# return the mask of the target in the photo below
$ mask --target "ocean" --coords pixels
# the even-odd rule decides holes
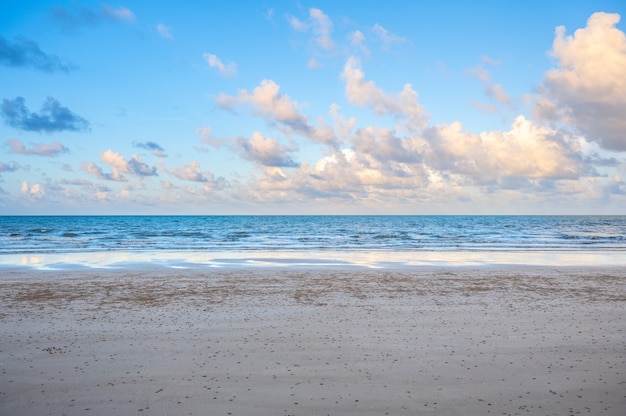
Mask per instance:
[[[541,264],[626,265],[626,216],[0,216],[0,266],[61,267],[111,267],[116,265],[150,263],[181,267],[204,265],[218,267],[237,265],[365,265],[371,267],[383,267],[391,265],[534,263]]]

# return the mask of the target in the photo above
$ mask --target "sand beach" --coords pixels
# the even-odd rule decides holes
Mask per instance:
[[[626,408],[626,269],[512,266],[472,268],[342,269],[253,268],[228,270],[211,269],[73,270],[60,271],[6,270],[0,282],[0,415],[353,415],[576,415],[623,415]]]

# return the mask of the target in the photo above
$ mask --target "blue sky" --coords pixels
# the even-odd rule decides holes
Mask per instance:
[[[0,214],[625,214],[626,202],[626,5],[621,1],[465,2],[461,1],[317,2],[287,1],[183,2],[128,1],[119,3],[10,0],[0,4]]]

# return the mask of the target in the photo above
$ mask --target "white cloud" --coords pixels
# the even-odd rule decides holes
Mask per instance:
[[[314,39],[315,44],[321,48],[327,50],[333,49],[335,45],[331,38],[331,34],[333,25],[329,18],[322,10],[315,8],[311,8],[309,12],[312,24],[312,30],[315,36]]]
[[[379,114],[390,114],[402,120],[405,126],[411,130],[417,130],[426,127],[428,123],[428,116],[425,112],[424,108],[418,103],[418,96],[410,84],[406,84],[401,92],[393,95],[387,93],[381,89],[372,81],[366,81],[364,73],[360,68],[359,61],[355,58],[349,58],[346,63],[341,77],[346,81],[345,93],[347,98],[350,103],[370,108]]]
[[[217,70],[221,76],[227,77],[231,77],[237,74],[237,64],[233,62],[223,63],[215,54],[204,53],[203,57],[209,66]]]
[[[171,32],[171,28],[163,24],[157,24],[156,28],[158,33],[163,37],[167,39],[173,40],[173,36]]]
[[[483,85],[483,90],[487,96],[494,100],[501,105],[506,106],[512,106],[514,102],[513,98],[506,93],[502,85],[492,81],[490,72],[480,65],[467,70],[467,73],[481,81]],[[489,109],[489,111],[495,107],[491,105],[483,104],[479,104],[478,107],[481,108],[481,107]],[[489,58],[484,56],[482,60],[495,66],[494,61]]]
[[[165,189],[175,189],[179,188],[170,182],[171,181],[163,180],[165,181],[161,181],[162,188]]]
[[[208,171],[202,171],[200,165],[199,161],[192,161],[191,163],[183,165],[181,168],[175,167],[168,172],[177,178],[189,181],[198,182],[208,182],[213,179],[213,174]]]
[[[287,19],[291,28],[297,31],[302,32],[308,30],[308,25],[303,22],[294,16],[289,15],[288,14]]]
[[[309,42],[314,56],[307,63],[308,68],[313,69],[321,68],[322,65],[318,58],[321,54],[323,56],[335,51],[336,45],[332,38],[331,34],[333,29],[333,24],[330,18],[321,9],[315,8],[310,8],[308,19],[304,21],[294,16],[290,15],[286,16],[289,24],[292,29],[298,32],[311,32],[312,36]]]
[[[570,182],[593,183],[598,174],[593,167],[594,161],[585,155],[585,143],[581,138],[571,136],[557,129],[539,125],[520,115],[506,131],[493,131],[476,134],[464,131],[460,123],[433,126],[420,133],[403,136],[394,130],[371,126],[358,129],[350,134],[350,147],[342,149],[327,148],[327,155],[311,165],[305,162],[290,170],[277,166],[261,166],[259,176],[251,182],[242,194],[259,202],[306,201],[312,205],[317,201],[335,204],[356,204],[361,207],[391,206],[399,204],[439,204],[443,207],[457,206],[456,203],[473,204],[472,199],[487,201],[493,193],[510,201],[528,199],[528,195],[542,199],[556,190],[579,197],[588,192],[588,188],[572,189]],[[606,190],[618,194],[623,188],[621,178]]]
[[[85,172],[103,180],[108,180],[122,182],[129,180],[123,174],[129,174],[141,177],[154,176],[159,176],[155,167],[149,167],[138,155],[132,155],[130,159],[126,160],[121,154],[108,149],[108,150],[100,154],[100,160],[111,167],[111,173],[104,172],[102,168],[91,162],[82,162],[81,167]]]
[[[540,118],[564,122],[577,128],[588,140],[598,142],[603,148],[619,151],[626,151],[626,75],[626,34],[614,26],[620,21],[620,15],[600,12],[594,14],[588,19],[586,28],[576,30],[573,36],[566,36],[564,26],[556,27],[555,37],[551,54],[556,59],[558,66],[545,74],[535,113]]]
[[[100,155],[101,160],[105,163],[111,166],[113,170],[118,172],[125,173],[131,173],[129,168],[128,163],[122,155],[109,149]]]
[[[86,173],[94,176],[99,179],[104,180],[108,180],[122,182],[126,182],[127,178],[119,173],[118,171],[114,171],[111,173],[105,173],[101,167],[92,162],[85,162],[87,161],[81,163],[81,167]]]
[[[485,91],[488,96],[495,100],[499,103],[503,105],[510,105],[513,103],[513,99],[504,91],[501,84],[493,84],[485,86]]]
[[[507,177],[520,177],[534,179],[575,179],[589,173],[590,169],[582,157],[580,141],[552,128],[540,126],[522,116],[518,116],[509,131],[500,131],[484,132],[478,135],[462,131],[461,123],[437,126],[429,130],[425,137],[429,144],[423,156],[426,164],[435,169],[465,176],[476,184],[480,184],[500,180]]]
[[[176,167],[169,170],[164,167],[164,171],[179,179],[191,182],[195,182],[202,185],[199,187],[186,187],[184,188],[187,193],[199,199],[205,199],[207,195],[212,194],[216,191],[223,190],[231,186],[229,182],[225,178],[221,177],[216,178],[212,172],[203,170],[197,160],[191,162],[180,167]],[[179,189],[175,185],[168,181],[162,181],[161,186],[165,189]]]
[[[348,35],[348,39],[351,46],[357,51],[365,56],[369,56],[370,52],[365,45],[365,36],[361,31],[357,30]]]
[[[360,154],[350,149],[335,150],[329,149],[329,154],[311,166],[305,163],[290,172],[278,168],[264,169],[261,175],[251,185],[251,197],[263,202],[279,201],[288,198],[292,201],[306,201],[308,207],[320,202],[338,204],[354,204],[376,206],[406,198],[414,198],[421,194],[426,184],[426,176],[420,165],[410,166],[403,163],[381,162],[365,154]]]
[[[264,166],[287,167],[294,167],[298,164],[292,160],[289,154],[293,149],[279,143],[277,140],[264,137],[260,132],[253,132],[251,139],[240,139],[236,142],[240,152],[244,158]]]
[[[21,187],[21,194],[26,197],[30,199],[37,200],[42,199],[45,195],[45,190],[43,185],[37,183],[32,185],[32,187],[25,181],[23,181]]]
[[[217,138],[212,135],[212,126],[204,126],[204,127],[196,129],[196,133],[198,136],[201,142],[209,145],[215,148],[219,148],[224,144],[224,140]]]
[[[112,20],[130,22],[134,22],[135,18],[134,13],[130,10],[126,8],[121,6],[116,9],[106,5],[102,5],[102,11],[103,15]]]
[[[334,128],[338,135],[342,140],[346,140],[350,135],[356,124],[356,118],[352,117],[345,119],[340,113],[340,109],[339,105],[335,104],[331,104],[329,108],[329,114],[334,122]]]
[[[26,147],[22,141],[15,139],[8,139],[7,144],[11,153],[26,155],[34,155],[51,157],[55,157],[62,153],[67,153],[69,150],[64,145],[59,142],[54,142],[48,145],[48,144],[41,143],[35,144],[31,143],[31,149],[26,148]]]
[[[351,140],[351,143],[355,152],[360,155],[365,155],[381,162],[392,162],[419,163],[421,159],[420,151],[422,146],[412,147],[413,141],[410,139],[404,139],[397,136],[394,131],[385,128],[381,128],[374,126],[369,126],[364,128],[357,130]]]
[[[404,38],[391,33],[386,29],[382,26],[376,23],[372,28],[372,32],[380,39],[383,45],[383,49],[387,50],[391,48],[395,44],[407,43],[407,39]]]
[[[158,176],[155,167],[150,167],[145,163],[143,161],[140,157],[136,155],[132,155],[128,162],[128,167],[131,173],[135,175],[143,177],[150,176]]]
[[[254,113],[271,120],[283,122],[292,125],[307,125],[306,117],[298,112],[298,103],[294,101],[287,95],[280,93],[280,86],[273,81],[265,79],[250,93],[245,90],[239,90],[236,97],[221,94],[217,99],[217,103],[223,108],[230,109],[232,104],[250,104]]]
[[[264,118],[273,123],[277,123],[289,134],[293,133],[301,135],[315,141],[323,143],[334,143],[336,139],[332,130],[326,126],[315,127],[310,124],[307,117],[299,112],[299,106],[298,102],[291,99],[288,95],[280,93],[280,86],[273,81],[265,79],[251,93],[245,90],[239,90],[237,96],[230,96],[225,94],[221,94],[216,98],[216,102],[221,108],[233,111],[233,105],[239,105],[246,104],[251,106],[253,113]]]

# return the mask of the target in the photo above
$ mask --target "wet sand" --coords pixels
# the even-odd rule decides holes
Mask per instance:
[[[508,267],[467,268],[347,269],[191,269],[31,271],[4,269],[0,281],[0,415],[489,415],[626,415],[626,268]]]

